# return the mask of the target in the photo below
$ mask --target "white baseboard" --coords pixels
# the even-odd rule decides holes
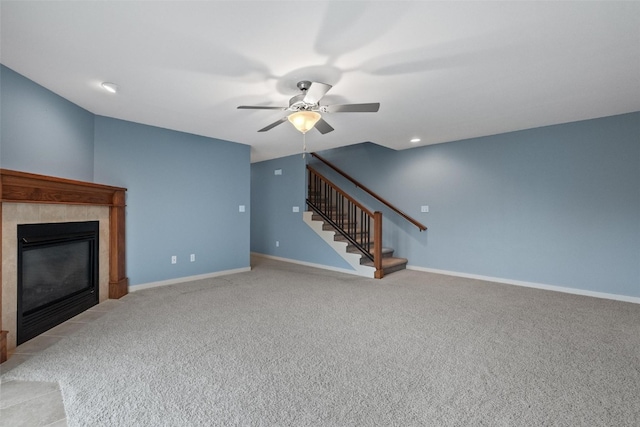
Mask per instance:
[[[623,295],[599,292],[573,288],[530,282],[487,276],[444,270],[408,265],[405,267],[410,270],[474,279],[518,286],[547,290],[566,293],[600,298],[640,304],[640,297],[635,297]],[[129,286],[129,292],[134,292],[146,289],[211,278],[244,272],[251,271],[251,267],[244,267],[242,268],[234,269],[161,281]],[[316,268],[359,276],[368,277],[361,274],[357,271],[287,258],[275,256],[254,252],[250,255]]]
[[[292,259],[274,256],[255,252],[251,252],[251,256],[257,256],[269,259],[291,263],[320,269],[355,275],[363,277],[372,278],[368,273],[364,274],[358,271],[335,267]]]
[[[211,278],[233,274],[250,271],[252,267],[242,267],[244,268],[233,269],[199,275],[190,276],[167,280],[136,285],[129,285],[129,292],[134,292],[146,289],[170,285],[187,282]]]
[[[640,304],[640,298],[636,297],[592,291],[573,288],[522,281],[486,276],[429,268],[407,265],[406,268],[412,270],[446,275],[480,280],[512,285],[540,289],[566,293],[608,299]]]

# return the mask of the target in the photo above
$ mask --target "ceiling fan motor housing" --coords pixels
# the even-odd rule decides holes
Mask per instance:
[[[312,83],[311,81],[303,80],[304,81],[299,81],[297,84],[297,86],[300,90],[304,92],[308,90]]]
[[[306,110],[310,110],[314,106],[309,104],[304,101],[305,95],[305,93],[303,93],[292,97],[289,101],[289,106],[288,110],[295,111]]]

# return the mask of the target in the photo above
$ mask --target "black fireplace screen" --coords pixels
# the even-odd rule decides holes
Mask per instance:
[[[56,223],[18,225],[18,311],[17,342],[20,344],[65,321],[98,303],[98,245],[99,221]]]
[[[90,263],[91,250],[89,241],[81,241],[37,248],[23,252],[22,263],[22,311],[27,313],[81,290],[91,286]]]

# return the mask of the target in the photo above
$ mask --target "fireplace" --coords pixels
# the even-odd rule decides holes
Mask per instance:
[[[100,221],[99,240],[99,303],[109,298],[118,299],[128,293],[128,280],[126,276],[125,253],[125,188],[9,170],[0,168],[0,217],[2,225],[0,229],[0,252],[2,263],[0,270],[0,364],[15,350],[17,341],[17,272],[18,268],[16,231],[19,224],[40,224],[68,222]]]
[[[85,222],[73,222],[18,225],[18,254],[17,343],[18,345],[79,314],[99,302],[98,260],[99,248],[99,221],[87,221]]]

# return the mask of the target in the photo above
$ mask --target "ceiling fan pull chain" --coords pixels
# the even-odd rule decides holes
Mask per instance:
[[[304,160],[306,153],[306,133],[307,132],[303,133],[303,153],[302,157]]]

